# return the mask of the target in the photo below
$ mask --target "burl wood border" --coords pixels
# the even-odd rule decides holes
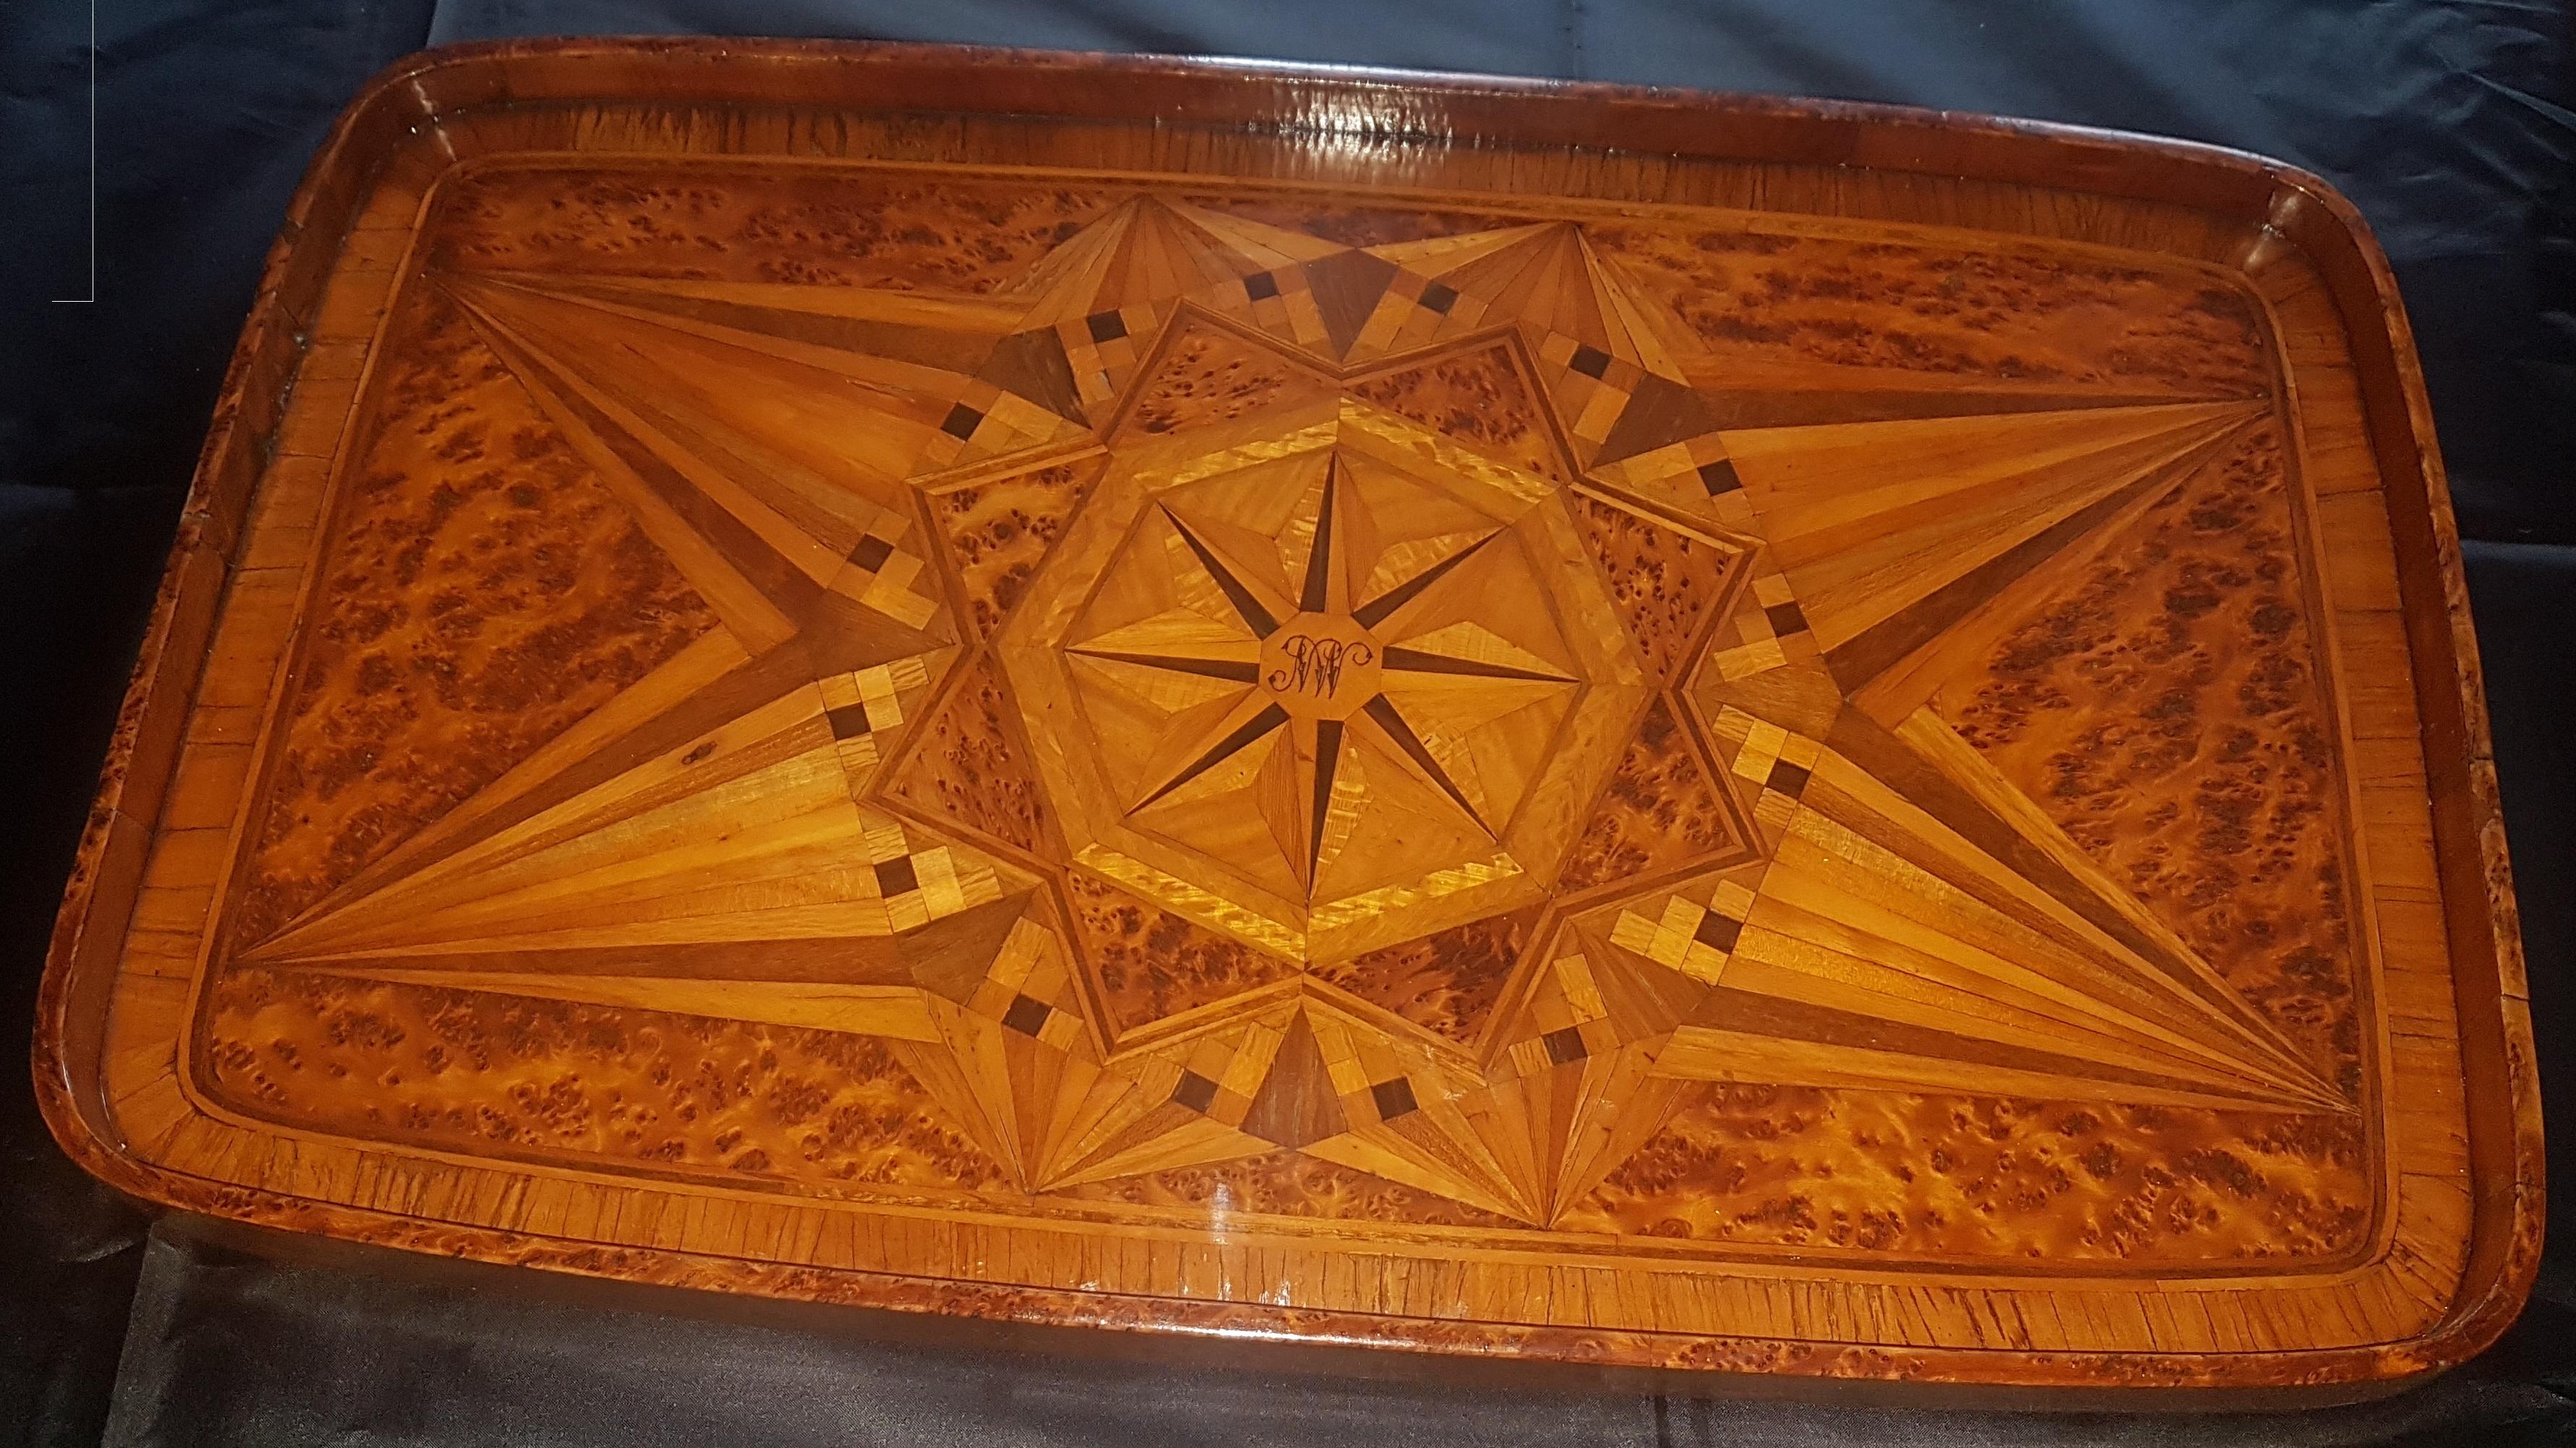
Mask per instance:
[[[1862,106],[1357,71],[820,42],[536,41],[425,52],[386,71],[345,112],[294,199],[225,382],[51,944],[33,1060],[39,1101],[59,1141],[93,1173],[148,1201],[269,1226],[603,1276],[989,1318],[1640,1369],[1712,1369],[1980,1389],[2159,1389],[2156,1402],[2334,1400],[2385,1392],[2465,1360],[2504,1330],[2528,1291],[2542,1236],[2542,1147],[2525,978],[2457,537],[2411,337],[2387,264],[2351,205],[2317,178],[2243,153],[2083,130]],[[997,135],[1037,165],[1738,209],[2042,237],[2192,260],[2251,288],[2269,311],[2327,625],[2376,955],[2378,1126],[2389,1196],[2367,1261],[2276,1276],[2098,1280],[1734,1262],[1639,1269],[1381,1256],[1304,1264],[1290,1246],[1149,1243],[1074,1251],[1042,1224],[877,1212],[474,1162],[237,1126],[207,1114],[183,1086],[177,1058],[205,927],[329,496],[330,473],[424,198],[461,161],[528,150],[981,161]],[[1312,1270],[1318,1305],[1277,1303]],[[876,1270],[889,1263],[956,1269],[944,1279]]]

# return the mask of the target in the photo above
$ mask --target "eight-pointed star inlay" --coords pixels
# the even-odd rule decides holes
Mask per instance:
[[[1251,412],[1213,441],[1111,438],[1111,466],[1057,562],[1038,579],[998,649],[1022,704],[1074,863],[1141,888],[1167,908],[1291,958],[1344,956],[1543,898],[1647,693],[1642,664],[1594,574],[1541,562],[1580,554],[1580,529],[1546,480],[1476,457],[1403,418],[1327,388],[1324,396]]]

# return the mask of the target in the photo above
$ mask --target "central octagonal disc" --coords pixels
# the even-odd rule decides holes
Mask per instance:
[[[1024,716],[1038,775],[1076,864],[1186,917],[1291,959],[1329,960],[1544,899],[1649,690],[1633,644],[1592,568],[1561,484],[1520,470],[1352,397],[1321,376],[1311,388],[1212,428],[1113,433],[1109,468],[996,645]]]

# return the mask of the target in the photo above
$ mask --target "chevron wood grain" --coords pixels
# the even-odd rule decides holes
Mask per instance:
[[[1527,92],[1514,113],[1427,81],[1395,89],[1457,123],[1395,130],[1405,182],[1270,116],[1288,75],[1046,58],[1004,72],[940,50],[551,44],[428,57],[363,100],[303,198],[271,312],[254,319],[50,974],[39,1070],[57,1132],[96,1171],[159,1202],[439,1251],[920,1311],[1632,1366],[2000,1387],[2355,1394],[2446,1366],[2500,1329],[2528,1276],[2538,1205],[2527,1029],[2447,518],[2402,341],[2372,330],[2386,282],[2331,197],[2241,157],[1947,121]],[[1762,121],[1722,154],[1708,120]]]

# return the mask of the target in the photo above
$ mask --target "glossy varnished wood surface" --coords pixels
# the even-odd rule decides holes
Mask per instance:
[[[2007,1386],[2370,1391],[2457,1361],[2511,1318],[2538,1247],[2537,1121],[2511,905],[2448,511],[2394,292],[2348,208],[2312,180],[2223,152],[1894,113],[1393,78],[830,46],[556,43],[424,56],[361,100],[306,185],[237,361],[58,936],[36,1066],[55,1129],[93,1170],[152,1199],[271,1224],[580,1271],[960,1314],[1602,1363]]]

